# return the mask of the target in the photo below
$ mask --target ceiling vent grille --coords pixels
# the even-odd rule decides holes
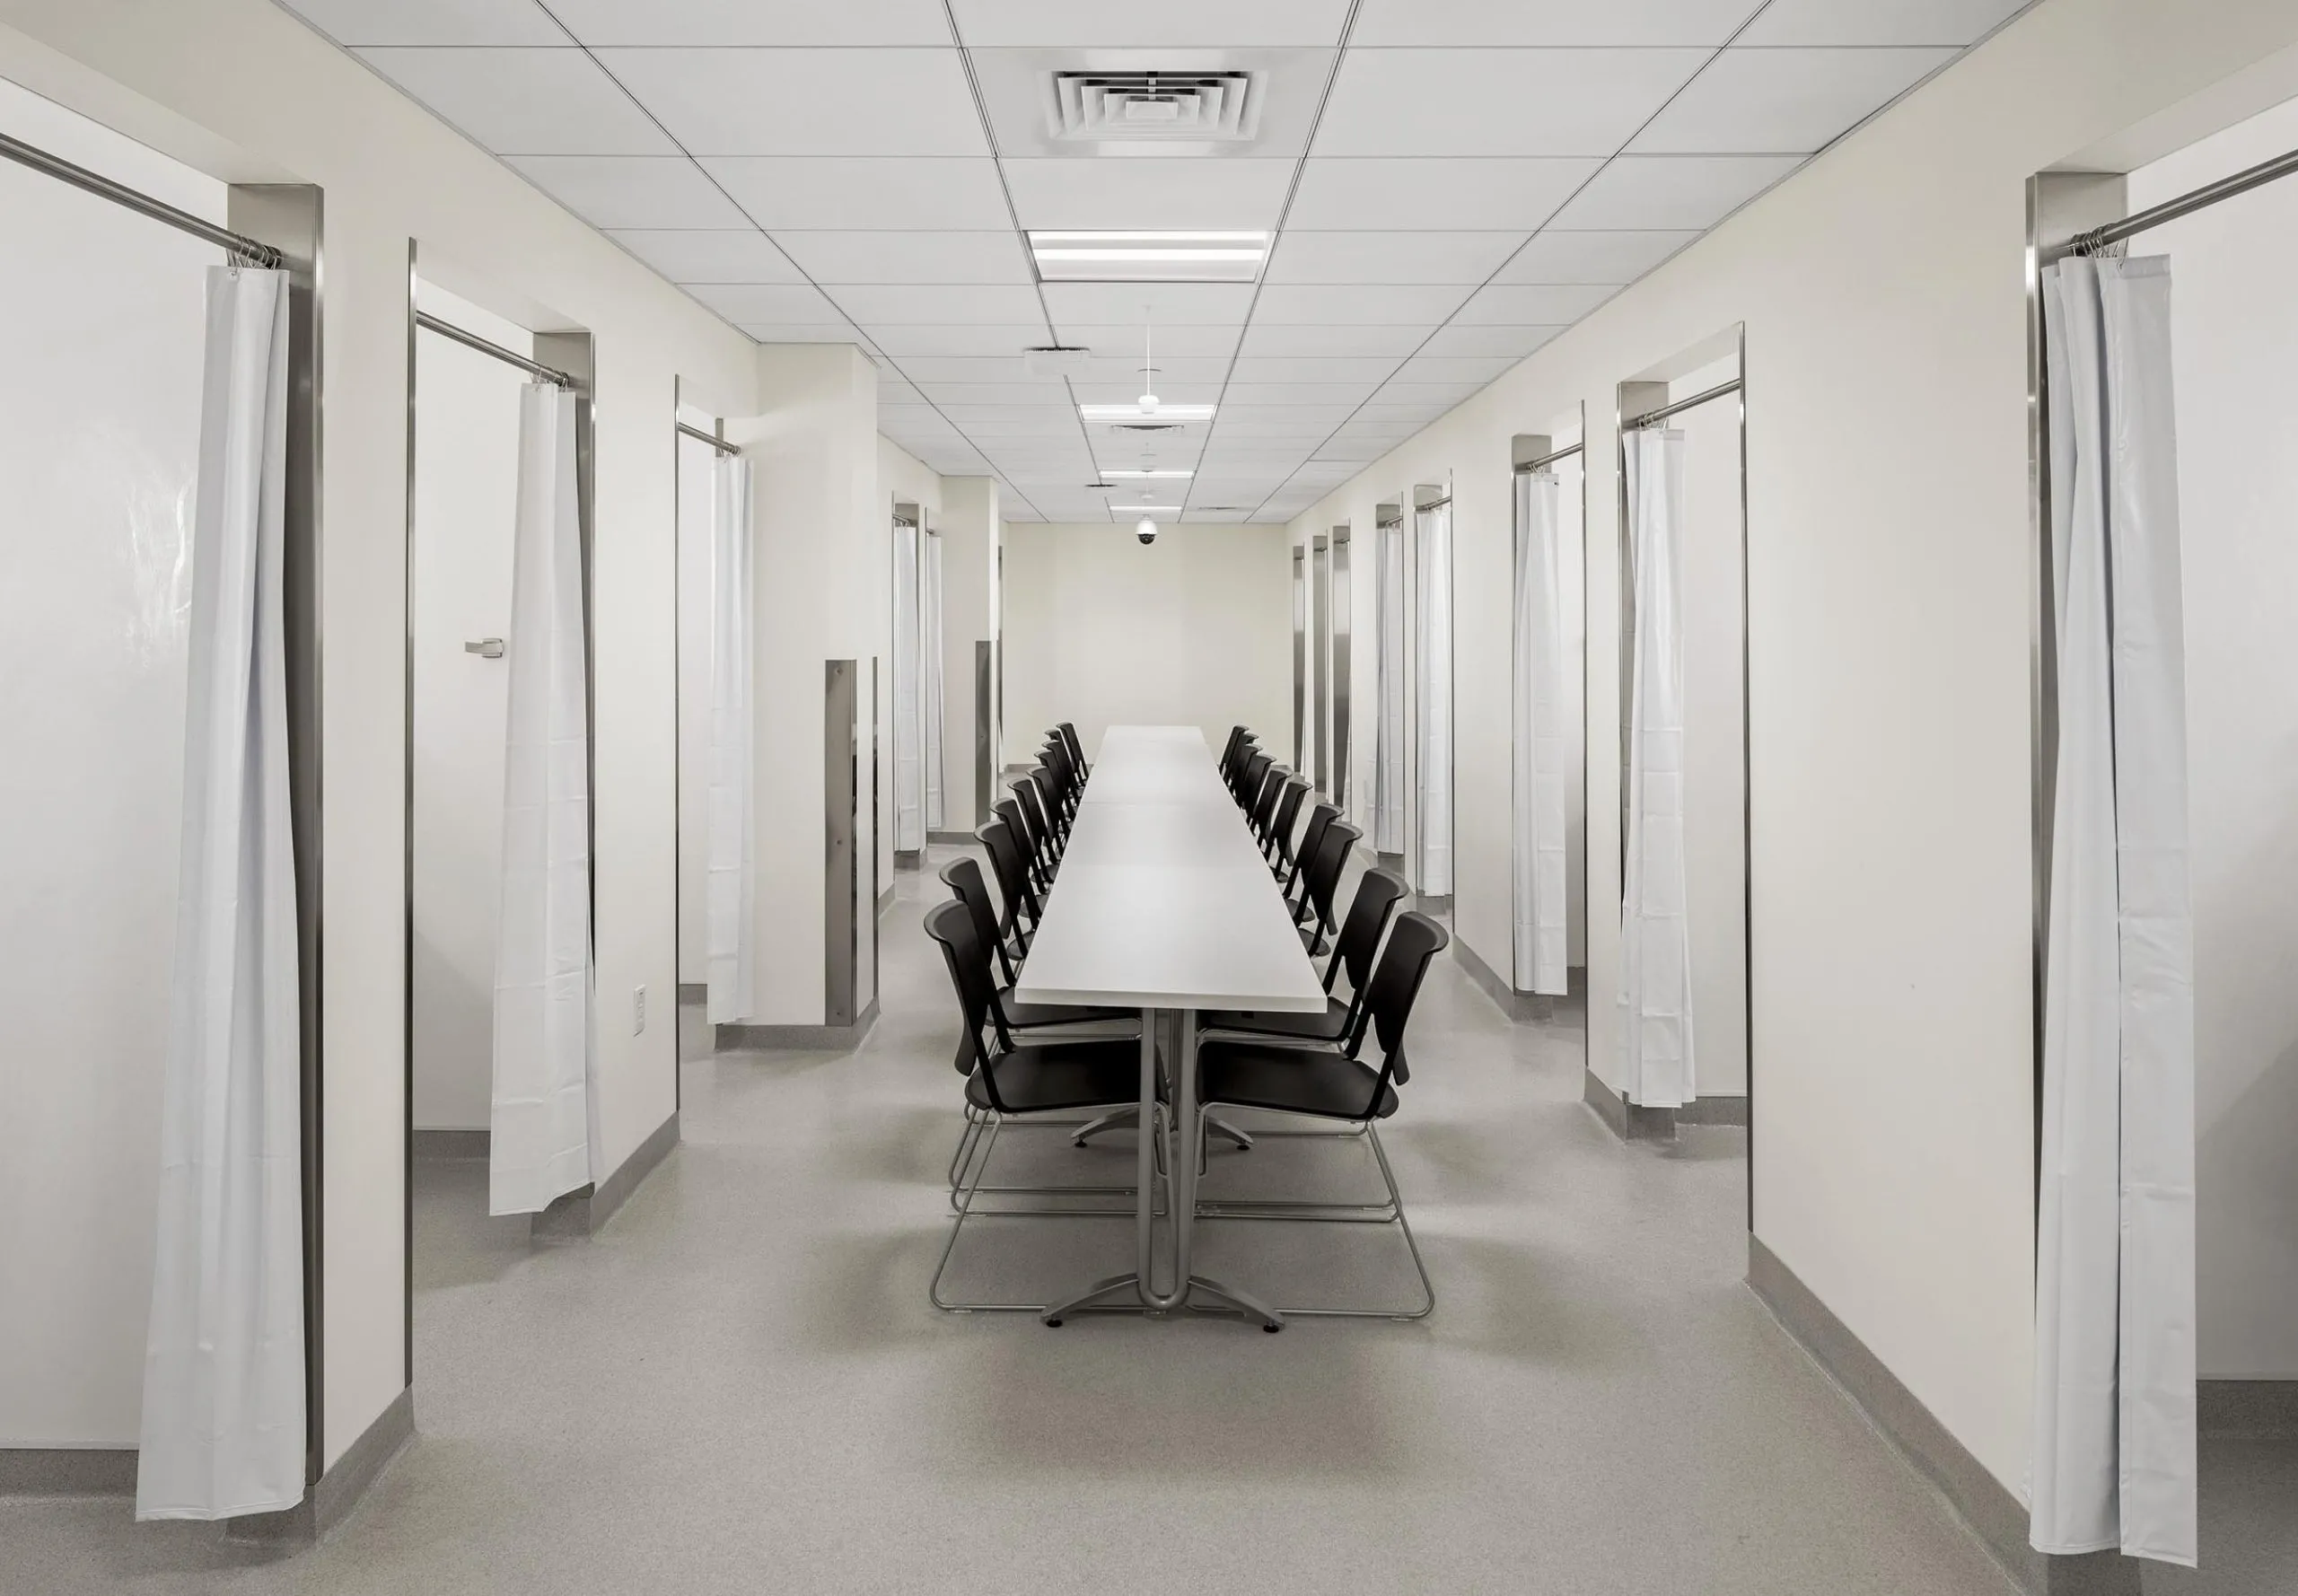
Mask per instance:
[[[1241,143],[1257,136],[1264,87],[1262,73],[1241,71],[1196,73],[1061,71],[1049,76],[1048,133],[1057,140],[1081,142]]]

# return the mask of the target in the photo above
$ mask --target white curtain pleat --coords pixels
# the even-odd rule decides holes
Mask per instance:
[[[138,1519],[215,1519],[289,1508],[303,1497],[306,1432],[303,1247],[298,938],[288,762],[283,581],[289,289],[284,272],[217,266],[207,274],[206,372],[194,528],[180,899],[163,1100],[157,1232],[140,1432],[136,1511]]]
[[[1401,854],[1405,846],[1405,548],[1401,526],[1376,530],[1378,557],[1376,589],[1377,667],[1373,813],[1373,846],[1379,854]]]
[[[929,532],[924,536],[920,605],[920,645],[923,660],[925,829],[929,833],[944,826],[944,774],[943,761],[943,539]]]
[[[1567,863],[1571,711],[1565,673],[1564,582],[1559,528],[1558,483],[1553,472],[1521,473],[1515,478],[1514,631],[1513,833],[1513,988],[1542,995],[1565,995],[1568,990]]]
[[[714,465],[711,649],[712,667],[706,904],[707,1018],[711,1023],[737,1023],[754,1016],[757,951],[755,828],[753,592],[751,571],[750,464],[740,457],[718,455]]]
[[[1684,434],[1640,428],[1624,434],[1634,606],[1619,1004],[1621,1089],[1627,1101],[1644,1106],[1678,1107],[1696,1097],[1695,1027],[1692,1008],[1686,846],[1684,630],[1681,586]]]
[[[510,638],[502,883],[494,998],[489,1213],[534,1213],[592,1179],[592,977],[588,715],[574,393],[546,383],[522,389]]]
[[[2030,1541],[2047,1553],[2104,1550],[2192,1565],[2197,1555],[2192,960],[2188,872],[2183,656],[2168,261],[2075,259],[2045,274],[2059,718],[2045,978],[2044,1066]]]
[[[925,846],[923,705],[919,645],[920,528],[896,524],[893,533],[893,611],[890,652],[894,792],[893,795],[894,847],[900,852],[916,852]]]
[[[1420,853],[1417,890],[1425,897],[1447,897],[1453,891],[1453,829],[1452,605],[1450,505],[1416,512],[1419,562],[1417,806]]]

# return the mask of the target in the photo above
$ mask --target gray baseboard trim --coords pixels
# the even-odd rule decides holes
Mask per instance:
[[[1747,1284],[1779,1324],[1903,1459],[1934,1488],[2022,1591],[2035,1596],[2140,1596],[2140,1563],[2110,1552],[2064,1557],[2039,1553],[2028,1544],[2029,1512],[1763,1242],[1750,1236]]]
[[[531,1220],[531,1236],[536,1240],[552,1241],[591,1236],[604,1225],[653,1170],[665,1160],[680,1140],[680,1116],[675,1110],[604,1180],[563,1195]]]
[[[707,994],[707,982],[692,983],[681,982],[677,985],[677,1000],[680,1004],[706,1003]]]
[[[486,1129],[418,1129],[412,1131],[414,1156],[418,1160],[477,1160],[488,1158],[491,1151],[491,1132]]]
[[[1626,1142],[1671,1142],[1676,1139],[1679,1112],[1676,1109],[1649,1107],[1629,1103],[1590,1069],[1583,1067],[1583,1101],[1615,1136]]]
[[[1455,935],[1451,943],[1452,954],[1475,985],[1511,1020],[1519,1022],[1545,1022],[1564,1014],[1580,1013],[1583,1006],[1584,969],[1570,969],[1567,995],[1562,996],[1520,992],[1461,937]]]
[[[230,1540],[295,1548],[314,1543],[343,1521],[415,1435],[412,1387],[403,1390],[321,1477],[297,1506],[277,1513],[248,1515],[226,1521],[225,1534]]]
[[[2298,1380],[2233,1380],[2207,1378],[2197,1381],[2197,1424],[2199,1435],[2207,1439],[2298,1441]]]
[[[880,1004],[874,998],[855,1023],[848,1025],[721,1024],[715,1026],[715,1050],[816,1050],[846,1049],[856,1045],[880,1015]]]
[[[60,1448],[0,1448],[0,1498],[17,1496],[133,1496],[136,1491],[139,1453],[135,1447],[67,1447]]]
[[[962,830],[929,830],[927,834],[928,844],[963,846],[976,846],[977,840],[970,832]]]

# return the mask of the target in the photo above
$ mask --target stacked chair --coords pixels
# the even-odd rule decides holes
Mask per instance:
[[[1260,1136],[1360,1139],[1371,1146],[1387,1193],[1381,1202],[1332,1203],[1283,1197],[1198,1199],[1199,1219],[1393,1223],[1399,1228],[1421,1285],[1421,1304],[1412,1309],[1279,1308],[1284,1316],[1418,1319],[1434,1310],[1434,1293],[1377,1127],[1395,1114],[1411,1074],[1403,1038],[1429,964],[1450,939],[1435,920],[1404,908],[1410,889],[1385,868],[1364,871],[1343,917],[1335,912],[1341,881],[1361,833],[1327,802],[1307,807],[1311,786],[1262,751],[1247,726],[1230,732],[1218,763],[1312,958],[1323,959],[1324,1013],[1205,1012],[1197,1016],[1198,1117],[1180,1143],[1203,1163],[1213,1135],[1250,1149],[1254,1140],[1215,1110],[1259,1110],[1310,1125],[1259,1131]],[[962,1125],[947,1179],[954,1222],[928,1293],[936,1306],[955,1311],[1037,1311],[1037,1304],[945,1302],[940,1285],[967,1219],[1007,1215],[1110,1216],[1132,1212],[1111,1199],[1139,1199],[1135,1185],[988,1185],[984,1177],[1003,1127],[1058,1127],[1081,1148],[1101,1130],[1135,1125],[1140,1117],[1141,1022],[1130,1009],[1020,1003],[1013,993],[1091,772],[1073,723],[1049,730],[1038,765],[1015,782],[977,834],[987,863],[960,857],[940,872],[952,899],[927,912],[925,930],[944,953],[964,1026],[954,1065],[966,1081]],[[1157,1145],[1171,1115],[1172,1061],[1157,1057]],[[1153,1201],[1162,1213],[1170,1197],[1161,1150]],[[1008,1206],[976,1207],[984,1196]]]

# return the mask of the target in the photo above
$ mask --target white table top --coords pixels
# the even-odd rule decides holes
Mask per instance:
[[[1196,727],[1110,727],[1099,750],[1041,925],[1015,988],[1022,1002],[1182,1009],[1248,1008],[1276,1012],[1322,1013],[1327,998],[1273,876]]]

